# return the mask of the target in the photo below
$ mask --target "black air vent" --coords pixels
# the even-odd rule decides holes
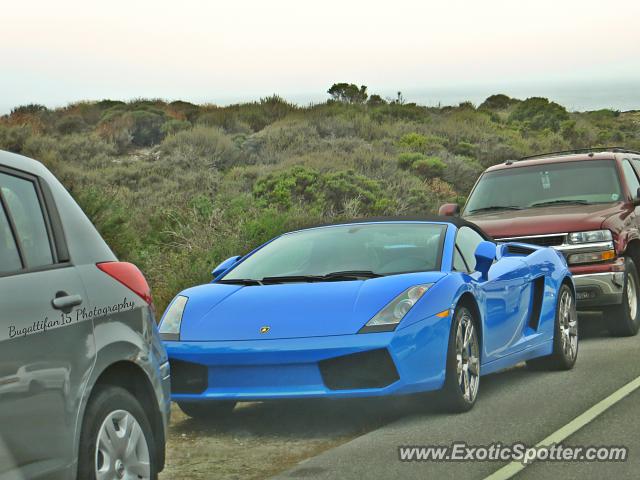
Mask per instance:
[[[507,247],[507,251],[509,254],[516,255],[520,255],[527,256],[531,254],[535,251],[534,249],[518,245],[508,245]]]
[[[188,362],[172,359],[170,362],[171,384],[171,393],[198,394],[204,392],[208,385],[208,368],[204,365]]]
[[[545,281],[545,277],[541,276],[533,280],[532,284],[533,286],[533,302],[530,315],[529,321],[529,325],[532,329],[536,330],[538,329],[544,292]]]
[[[332,390],[340,390],[382,388],[398,380],[399,376],[393,361],[387,349],[378,349],[359,353],[347,355],[326,360],[320,362],[319,366],[325,385]]]

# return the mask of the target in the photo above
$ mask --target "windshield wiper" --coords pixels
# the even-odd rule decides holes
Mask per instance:
[[[490,206],[478,208],[479,209],[470,210],[469,213],[486,212],[490,211],[507,210],[522,210],[522,207],[513,206],[507,205],[497,205],[495,206]]]
[[[261,281],[263,284],[278,283],[313,282],[333,281],[350,280],[374,278],[383,276],[374,272],[365,270],[364,271],[354,270],[352,271],[341,271],[333,272],[323,275],[300,275],[280,276],[264,277]]]
[[[588,201],[580,199],[571,200],[567,199],[568,200],[555,200],[535,203],[530,206],[532,208],[536,207],[543,206],[558,204],[569,204],[584,205],[588,205],[589,203]]]
[[[242,285],[246,286],[263,285],[262,281],[254,279],[222,279],[215,282],[217,283],[230,284]]]
[[[364,270],[355,270],[351,271],[341,271],[333,272],[323,275],[322,278],[331,279],[341,279],[345,278],[347,279],[370,278],[375,278],[383,276],[383,275],[376,273],[372,271]]]
[[[264,284],[271,283],[284,283],[307,282],[315,282],[324,280],[322,276],[312,275],[289,275],[285,276],[277,276],[265,277],[260,281]]]

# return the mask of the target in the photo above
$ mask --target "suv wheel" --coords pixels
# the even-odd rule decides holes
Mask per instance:
[[[610,333],[615,336],[633,336],[637,334],[640,326],[639,290],[640,284],[635,264],[631,258],[625,256],[625,269],[622,304],[613,306],[603,309],[603,315],[608,326]]]
[[[140,403],[125,389],[113,386],[99,387],[88,404],[84,418],[80,442],[78,478],[86,480],[131,478],[157,480],[157,465],[153,434],[148,420]]]

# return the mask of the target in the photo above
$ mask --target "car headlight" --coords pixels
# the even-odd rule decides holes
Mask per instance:
[[[166,340],[178,340],[179,338],[182,319],[183,315],[188,299],[186,296],[178,295],[169,306],[162,318],[159,329],[161,337]]]
[[[616,255],[614,250],[603,250],[605,251],[600,251],[581,253],[570,254],[567,261],[571,264],[593,263],[606,261],[615,259]]]
[[[611,231],[607,230],[595,230],[593,231],[573,232],[568,234],[568,242],[571,244],[579,244],[601,242],[612,241],[612,236]]]
[[[399,323],[406,315],[415,304],[426,292],[433,284],[425,284],[413,286],[404,291],[388,304],[370,320],[367,323],[358,333],[382,332],[394,330]]]

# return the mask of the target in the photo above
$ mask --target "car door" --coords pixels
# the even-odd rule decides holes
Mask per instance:
[[[624,159],[622,163],[626,184],[631,196],[632,201],[637,199],[638,188],[640,188],[640,181],[638,173],[640,170],[640,159],[634,158],[630,161],[629,159]],[[638,210],[639,206],[634,207],[634,214],[625,218],[625,227],[633,229],[640,237],[640,221],[638,217]]]
[[[68,478],[68,468],[72,463],[72,451],[77,418],[78,387],[93,362],[93,325],[77,314],[77,307],[85,303],[86,293],[83,284],[66,251],[60,220],[46,185],[37,177],[0,166],[0,446],[0,474],[17,468],[26,479],[45,474],[47,478]]]
[[[503,257],[494,263],[489,271],[487,280],[482,280],[479,274],[472,275],[480,292],[481,301],[485,306],[485,321],[483,327],[483,361],[487,362],[512,353],[518,348],[518,342],[522,337],[526,324],[531,292],[529,267],[524,261],[517,257]],[[456,254],[461,257],[469,272],[475,272],[475,252],[477,245],[485,239],[472,229],[468,227],[460,227],[456,237],[456,247],[457,253],[454,254],[454,268],[461,263],[456,258]]]

